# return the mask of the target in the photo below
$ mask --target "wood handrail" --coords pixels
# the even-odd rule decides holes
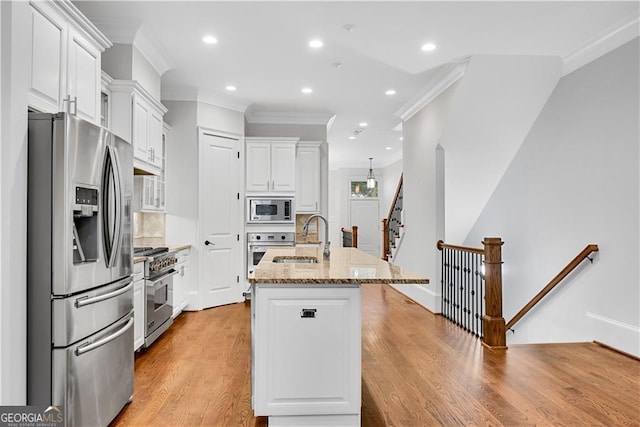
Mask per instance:
[[[589,244],[559,273],[537,294],[532,299],[510,320],[506,324],[506,328],[509,329],[534,307],[538,302],[552,290],[567,276],[585,259],[593,252],[599,251],[597,244]]]
[[[403,180],[403,174],[402,172],[398,183],[396,189],[387,217],[386,217],[388,221],[390,220],[392,215],[394,206],[399,195],[400,190],[402,186]]]
[[[447,244],[440,240],[437,243],[437,249],[439,250],[443,250],[444,248],[457,250],[474,253],[479,254],[484,254],[484,249],[482,248],[476,248],[454,245]]]

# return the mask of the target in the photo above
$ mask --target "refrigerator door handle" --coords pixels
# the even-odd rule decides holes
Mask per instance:
[[[134,322],[134,318],[130,317],[125,326],[120,329],[114,333],[95,342],[91,344],[84,344],[76,348],[75,352],[76,356],[79,356],[102,346],[107,344],[112,341],[116,339],[125,333],[132,327]]]
[[[124,213],[123,205],[124,206],[121,177],[121,172],[117,150],[112,147],[109,147],[111,151],[112,161],[112,171],[114,179],[116,192],[115,197],[116,208],[115,219],[114,243],[115,247],[112,257],[112,266],[119,255],[123,235],[122,225]]]
[[[114,151],[109,145],[104,153],[106,157],[103,175],[103,218],[107,267],[110,268],[114,266],[118,250],[117,244],[120,239],[122,207],[120,181]],[[111,216],[111,205],[113,202],[113,219]],[[111,193],[113,183],[113,194]]]
[[[125,286],[121,288],[114,291],[90,298],[86,296],[76,299],[74,304],[76,308],[80,308],[84,306],[100,302],[105,300],[110,299],[127,292],[133,287],[133,282],[131,278],[127,278],[128,282]]]

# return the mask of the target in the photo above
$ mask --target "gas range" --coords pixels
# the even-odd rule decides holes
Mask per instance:
[[[144,272],[145,278],[150,279],[160,276],[170,271],[177,262],[176,251],[171,251],[166,247],[134,247],[134,256],[143,256],[147,257],[145,263]]]

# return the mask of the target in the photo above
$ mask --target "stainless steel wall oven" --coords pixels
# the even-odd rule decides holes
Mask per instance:
[[[291,247],[295,246],[295,232],[265,232],[263,233],[247,233],[247,276],[250,276],[268,249],[274,247]]]

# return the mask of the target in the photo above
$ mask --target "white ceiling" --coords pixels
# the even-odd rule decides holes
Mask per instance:
[[[336,115],[328,134],[331,166],[368,166],[368,157],[374,157],[374,166],[383,166],[401,157],[400,119],[394,114],[427,85],[440,66],[458,58],[476,54],[528,55],[555,55],[567,60],[595,41],[637,18],[639,2],[594,1],[489,2],[475,1],[349,2],[327,1],[319,2],[169,1],[73,1],[75,5],[115,43],[132,43],[143,37],[156,43],[168,69],[162,77],[162,94],[195,91],[224,105],[247,112],[249,117],[290,115],[298,120],[325,121]],[[353,141],[347,139],[363,120],[370,125]],[[324,41],[322,49],[312,50],[307,44],[313,37]],[[206,45],[200,40],[209,33],[219,39],[216,45]],[[423,52],[420,48],[426,41],[437,44],[435,52]],[[303,86],[313,87],[313,94],[300,93]],[[238,87],[232,94],[224,89],[229,83]],[[387,96],[384,92],[392,87],[397,95]],[[355,26],[352,32],[344,30],[346,23]]]

